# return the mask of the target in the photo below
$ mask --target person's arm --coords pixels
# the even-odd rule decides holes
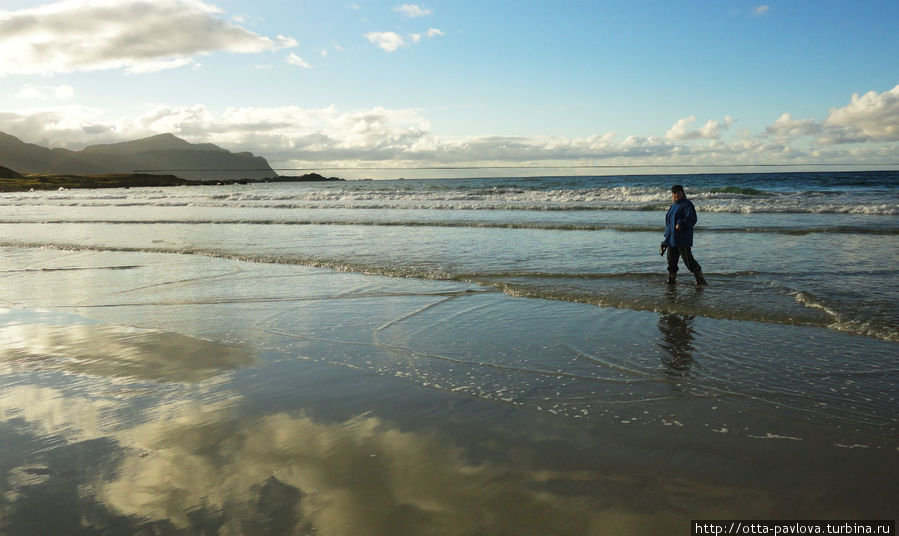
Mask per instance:
[[[669,241],[672,230],[670,227],[670,222],[671,210],[670,208],[667,214],[666,212],[665,223],[666,221],[665,227],[664,238],[662,243],[666,246],[670,245]]]
[[[680,231],[685,231],[691,229],[696,223],[698,219],[696,213],[695,208],[691,203],[687,203],[682,212],[680,220],[678,218],[675,228]]]

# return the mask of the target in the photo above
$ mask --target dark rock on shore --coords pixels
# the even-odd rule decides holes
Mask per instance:
[[[343,181],[338,178],[327,178],[314,173],[296,177],[286,177],[278,176],[270,178],[258,179],[211,180],[203,181],[188,180],[174,175],[160,175],[143,173],[88,175],[55,174],[51,175],[35,174],[22,175],[4,167],[0,167],[0,192],[39,190],[110,188],[154,187],[241,184],[248,184],[272,182],[302,182]]]
[[[343,181],[344,179],[333,177],[325,177],[316,173],[311,173],[300,176],[277,176],[270,179],[266,179],[258,182],[313,182],[336,181]]]
[[[22,176],[16,172],[8,168],[0,166],[0,179],[22,178]]]

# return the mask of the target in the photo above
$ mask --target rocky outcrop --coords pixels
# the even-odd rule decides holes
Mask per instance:
[[[15,178],[21,178],[21,175],[14,171],[6,167],[0,166],[0,178],[8,179]]]

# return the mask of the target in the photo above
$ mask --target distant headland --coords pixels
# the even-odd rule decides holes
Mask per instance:
[[[129,142],[89,146],[79,151],[57,148],[53,149],[25,142],[11,135],[0,132],[0,191],[50,190],[64,188],[113,188],[155,186],[242,184],[273,182],[304,182],[339,181],[343,179],[311,173],[299,176],[282,176],[277,174],[263,157],[246,152],[234,153],[212,144],[192,144],[171,134],[163,134]]]
[[[256,179],[190,180],[171,175],[161,175],[140,173],[122,174],[73,175],[67,174],[19,174],[4,167],[0,167],[0,192],[7,192],[41,190],[116,188],[185,186],[268,183],[273,182],[310,182],[341,181],[345,179],[326,177],[316,173],[312,173],[299,176],[278,176],[270,178]]]

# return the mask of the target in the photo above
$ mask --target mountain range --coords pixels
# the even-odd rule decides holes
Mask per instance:
[[[79,151],[60,148],[49,148],[25,142],[14,136],[0,132],[0,166],[20,173],[63,174],[105,174],[142,172],[172,175],[191,180],[224,180],[273,178],[279,176],[264,158],[248,152],[234,153],[212,144],[193,144],[171,134],[163,134],[127,142],[89,146]]]

